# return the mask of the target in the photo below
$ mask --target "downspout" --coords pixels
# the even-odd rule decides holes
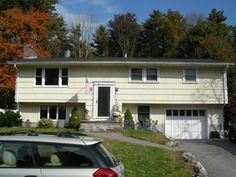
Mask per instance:
[[[14,64],[14,66],[16,70],[16,81],[15,94],[15,100],[17,104],[17,109],[19,112],[19,106],[18,97],[19,83],[18,70],[16,64]]]
[[[223,76],[223,87],[224,97],[224,101],[223,110],[225,106],[227,103],[228,105],[228,95],[227,80],[227,71],[229,67],[229,65],[227,65],[224,71]],[[223,114],[223,122],[222,127],[221,128],[223,132],[224,129],[225,120],[224,117],[224,111]]]

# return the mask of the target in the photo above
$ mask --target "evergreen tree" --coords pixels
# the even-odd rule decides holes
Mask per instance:
[[[101,56],[105,57],[109,56],[109,42],[110,38],[109,37],[109,33],[105,26],[101,25],[97,28],[97,29],[94,35],[93,34],[93,39],[95,44],[94,47],[96,48],[95,55],[98,56],[103,57]]]

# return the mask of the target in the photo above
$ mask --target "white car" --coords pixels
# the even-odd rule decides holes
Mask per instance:
[[[0,177],[124,177],[124,167],[104,146],[101,140],[85,136],[81,136],[61,133],[53,135],[36,133],[30,133],[20,134],[14,133],[16,134],[4,135],[0,135]]]

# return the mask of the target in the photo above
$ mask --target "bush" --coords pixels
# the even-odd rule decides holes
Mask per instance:
[[[135,127],[135,126],[134,122],[133,117],[129,109],[127,109],[125,113],[124,118],[125,124],[124,122],[124,127],[130,129],[134,129]]]
[[[78,107],[74,107],[71,113],[71,117],[69,119],[69,126],[70,128],[79,129],[81,123],[81,119],[80,114],[77,108]]]
[[[37,127],[40,128],[53,128],[54,126],[53,121],[51,119],[43,118],[38,122],[38,123]]]
[[[0,113],[0,127],[17,127],[22,126],[22,122],[23,122],[19,113],[20,112],[16,112],[16,113],[11,111],[7,111],[4,113]]]

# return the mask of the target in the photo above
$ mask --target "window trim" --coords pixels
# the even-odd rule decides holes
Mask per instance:
[[[69,87],[69,74],[70,76],[69,71],[70,71],[68,67],[35,67],[34,70],[34,87],[45,87],[49,88],[62,87]],[[47,69],[59,69],[58,81],[58,85],[45,85],[45,70]],[[38,69],[42,69],[41,85],[36,85],[36,76],[37,78],[36,71]],[[62,85],[62,77],[66,77],[64,76],[62,76],[62,71],[64,68],[67,69],[67,79],[68,79],[67,83],[68,81],[67,85]]]
[[[160,75],[160,69],[157,67],[144,67],[146,68],[138,67],[131,67],[133,68],[129,68],[129,78],[128,76],[129,80],[129,83],[148,83],[146,84],[151,83],[159,83]],[[147,69],[156,69],[157,71],[157,79],[156,81],[152,80],[147,80]],[[132,80],[132,69],[142,69],[142,80]]]
[[[183,83],[192,84],[197,84],[199,82],[198,73],[198,69],[196,68],[184,68],[183,71]],[[194,81],[190,81],[186,80],[186,70],[189,70],[187,69],[195,70],[196,80]]]
[[[66,121],[67,119],[67,108],[65,104],[43,104],[39,105],[39,120],[41,120],[43,118],[49,119],[49,118],[53,121]],[[50,118],[50,106],[56,106],[56,119],[54,119]],[[59,119],[59,108],[60,106],[64,106],[65,108],[65,119]],[[41,107],[43,107],[43,106],[47,107],[47,117],[42,117],[41,119]]]

